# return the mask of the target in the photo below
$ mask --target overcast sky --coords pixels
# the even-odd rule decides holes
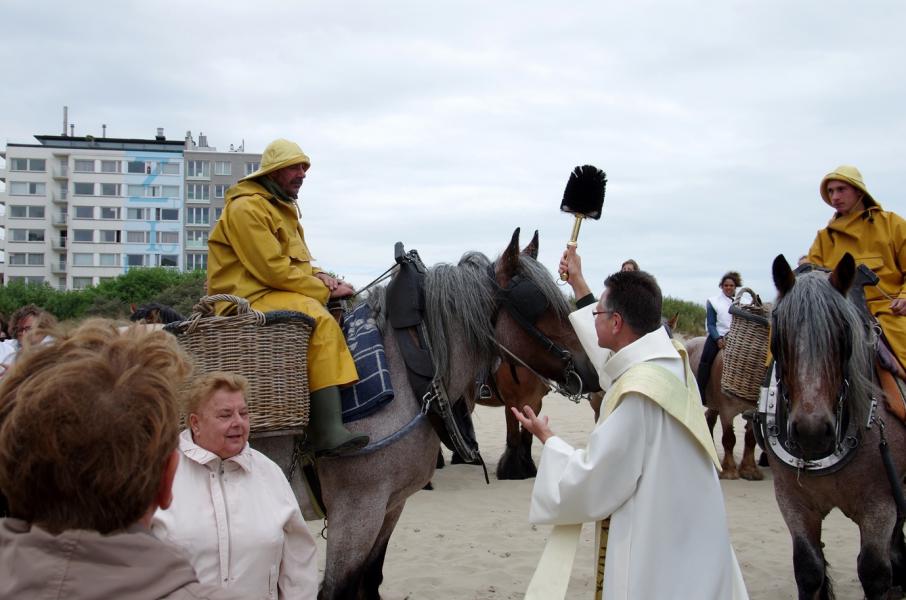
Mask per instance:
[[[572,227],[572,217],[558,212],[563,189],[574,165],[591,163],[607,171],[609,181],[602,219],[584,223],[578,245],[589,281],[597,293],[604,278],[630,256],[657,277],[665,294],[699,302],[716,293],[721,273],[735,268],[758,293],[771,298],[770,262],[781,252],[793,263],[832,214],[817,193],[822,175],[843,163],[859,166],[874,197],[887,209],[906,214],[906,35],[906,2],[858,2],[804,0],[615,2],[463,1],[156,1],[65,2],[3,0],[0,4],[0,47],[5,73],[0,103],[0,142],[34,143],[34,134],[60,134],[64,104],[77,135],[100,135],[103,122],[110,137],[152,137],[161,126],[169,139],[182,139],[187,129],[223,150],[244,140],[247,151],[260,152],[276,136],[298,141],[314,163],[300,195],[307,240],[320,264],[361,286],[391,265],[394,241],[419,250],[425,263],[456,261],[465,250],[477,249],[496,257],[519,226],[526,242],[534,229],[541,230],[541,259],[553,272]]]

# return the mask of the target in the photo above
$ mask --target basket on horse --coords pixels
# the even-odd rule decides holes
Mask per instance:
[[[726,340],[721,386],[723,392],[751,402],[757,402],[762,384],[765,376],[770,334],[769,308],[763,304],[759,296],[745,286],[737,294],[729,310],[733,318]],[[742,304],[743,297],[747,292],[751,298],[751,303]]]
[[[250,417],[251,434],[302,431],[309,421],[308,347],[315,320],[306,314],[293,311],[275,311],[264,313],[251,308],[247,300],[236,296],[221,294],[202,298],[193,308],[193,313],[187,320],[169,324],[165,329],[175,335],[179,343],[192,359],[194,367],[191,380],[213,371],[227,371],[243,375],[249,382],[247,401]],[[236,305],[235,315],[227,316],[214,315],[214,303],[226,301]]]

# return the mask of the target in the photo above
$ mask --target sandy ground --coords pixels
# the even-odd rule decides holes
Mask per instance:
[[[497,481],[492,472],[506,440],[503,409],[477,407],[475,418],[482,454],[489,466],[491,485],[485,484],[480,467],[465,465],[448,466],[434,473],[434,491],[422,491],[410,498],[388,548],[381,591],[384,600],[497,600],[522,598],[551,528],[544,526],[535,527],[526,520],[533,481]],[[770,469],[765,468],[763,482],[722,481],[732,541],[752,599],[783,599],[796,597],[790,537],[775,501]],[[859,549],[859,529],[837,510],[824,521],[823,540],[838,599],[863,598],[856,571],[856,559]],[[548,396],[544,408],[555,432],[571,443],[581,446],[592,426],[593,414],[588,404],[576,405],[558,396]],[[593,526],[586,523],[567,598],[586,599],[593,598]],[[741,418],[738,422],[737,456],[742,452]],[[316,520],[309,525],[317,535],[324,523]],[[532,449],[537,463],[541,447],[536,443]],[[319,539],[322,569],[324,558],[324,541]]]

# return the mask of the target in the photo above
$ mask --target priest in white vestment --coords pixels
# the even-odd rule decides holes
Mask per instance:
[[[602,300],[595,305],[581,274],[579,258],[572,249],[565,254],[560,270],[567,270],[581,307],[569,316],[583,345],[598,369],[602,389],[607,390],[599,419],[584,449],[575,449],[551,431],[546,417],[537,417],[528,406],[516,416],[544,445],[531,500],[529,520],[536,524],[573,525],[610,518],[603,582],[603,596],[606,600],[669,599],[719,600],[747,598],[746,588],[730,541],[723,498],[717,474],[719,463],[684,349],[671,340],[661,324],[661,293],[654,278],[643,272],[618,272],[607,279]],[[526,598],[539,597],[552,600],[550,585],[533,592],[534,581],[547,579],[540,568]]]

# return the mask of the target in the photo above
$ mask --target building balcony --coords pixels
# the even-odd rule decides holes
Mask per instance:
[[[66,227],[68,222],[68,213],[57,213],[52,215],[52,225],[59,227]]]
[[[67,266],[65,262],[55,262],[51,264],[51,272],[54,274],[67,274]]]
[[[67,238],[61,238],[59,239],[55,239],[51,241],[51,245],[53,249],[59,251],[67,249]]]
[[[187,240],[185,243],[185,248],[188,249],[203,250],[207,250],[208,245],[206,241],[196,240]]]
[[[68,165],[62,165],[58,164],[53,166],[53,179],[68,179],[69,173]]]
[[[52,202],[56,204],[60,204],[65,205],[68,203],[68,193],[64,190],[56,190],[51,193]]]

